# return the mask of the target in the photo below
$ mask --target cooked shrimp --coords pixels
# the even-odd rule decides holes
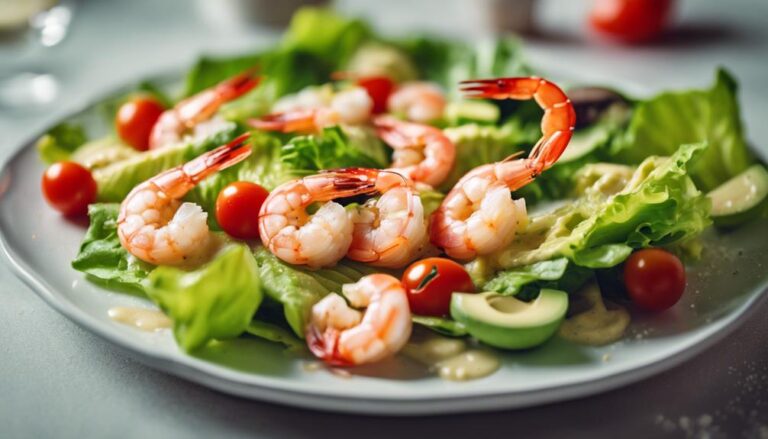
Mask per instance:
[[[315,356],[330,364],[348,366],[376,362],[395,354],[407,343],[412,329],[411,314],[405,289],[398,279],[386,274],[373,274],[364,277],[354,284],[347,284],[342,287],[342,293],[349,303],[338,294],[329,294],[313,306],[311,317],[306,333],[307,346]],[[362,308],[366,308],[364,312],[358,311]]]
[[[513,201],[510,193],[533,181],[539,174],[553,165],[564,151],[570,140],[575,123],[575,112],[568,97],[555,84],[536,77],[521,77],[471,81],[465,81],[463,91],[470,97],[498,99],[535,99],[544,110],[542,125],[543,136],[533,148],[527,158],[511,157],[500,162],[480,166],[467,173],[452,189],[432,217],[430,227],[431,242],[445,251],[449,256],[459,259],[468,259],[493,252],[509,244],[514,237],[517,225],[527,220],[524,200]]]
[[[446,104],[446,99],[443,93],[437,85],[427,82],[413,81],[401,85],[388,99],[387,106],[390,113],[401,114],[411,121],[421,123],[428,123],[442,117]]]
[[[380,116],[374,119],[374,124],[380,137],[394,149],[391,169],[404,175],[414,181],[436,186],[443,182],[453,168],[456,154],[454,144],[443,133],[440,129],[419,123],[404,122],[390,116]]]
[[[163,172],[135,187],[122,202],[118,218],[118,236],[123,247],[130,253],[140,259],[149,263],[173,265],[182,263],[191,257],[196,256],[206,249],[210,238],[210,232],[207,225],[207,215],[198,205],[191,203],[181,203],[180,199],[202,180],[211,174],[240,162],[250,154],[250,147],[244,146],[249,134],[245,134],[226,145],[204,154],[182,165]]]
[[[250,121],[251,125],[256,128],[268,131],[278,131],[287,133],[298,132],[317,132],[328,126],[343,124],[355,125],[364,123],[370,120],[373,108],[373,101],[363,87],[353,87],[334,94],[326,106],[311,104],[313,105],[296,105],[289,103],[275,108],[288,108],[289,110],[282,112],[276,112]],[[323,101],[318,99],[318,103]]]
[[[316,267],[333,265],[347,254],[353,239],[354,224],[353,213],[331,200],[358,195],[370,194],[392,186],[390,175],[380,178],[381,171],[373,169],[350,168],[331,171],[287,182],[273,190],[263,204],[259,214],[259,230],[263,244],[275,255],[288,263]],[[309,214],[306,209],[312,204],[326,202],[313,214]]]
[[[178,142],[182,139],[185,134],[192,130],[199,124],[210,119],[224,103],[235,99],[243,95],[258,85],[260,79],[253,76],[253,71],[247,71],[224,81],[215,86],[202,91],[180,102],[170,109],[163,112],[151,131],[150,138],[150,148],[154,149]]]
[[[376,266],[392,268],[399,268],[405,265],[415,257],[427,242],[427,223],[420,197],[405,179],[399,175],[381,170],[379,181],[389,180],[389,183],[378,183],[378,190],[383,194],[377,199],[370,199],[357,208],[357,214],[353,221],[354,225],[353,239],[347,255],[350,259],[367,263]]]

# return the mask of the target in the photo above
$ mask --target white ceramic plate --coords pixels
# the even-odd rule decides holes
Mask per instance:
[[[576,346],[557,339],[534,351],[502,354],[503,367],[496,373],[483,379],[467,382],[445,382],[398,358],[379,365],[352,370],[352,377],[344,378],[324,370],[308,371],[303,360],[285,354],[279,346],[252,338],[216,344],[191,357],[179,350],[169,332],[147,333],[111,321],[106,311],[113,306],[150,306],[148,300],[107,291],[85,281],[82,274],[69,267],[85,230],[83,225],[69,222],[45,205],[38,186],[44,166],[38,159],[32,142],[28,142],[8,162],[0,174],[0,246],[18,275],[44,300],[71,320],[123,348],[127,354],[150,366],[228,393],[261,400],[321,410],[388,415],[440,414],[528,406],[597,393],[651,376],[690,358],[730,333],[763,296],[768,284],[768,221],[756,222],[729,234],[707,233],[704,260],[689,268],[689,283],[685,297],[673,310],[656,316],[635,316],[625,340],[600,348]],[[92,135],[105,127],[93,106],[76,115],[87,124]]]

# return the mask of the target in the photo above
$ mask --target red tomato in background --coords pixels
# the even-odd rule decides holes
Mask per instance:
[[[97,185],[89,170],[75,162],[63,161],[51,165],[44,173],[42,179],[42,193],[50,205],[66,216],[78,216],[86,214],[88,205],[96,200]]]
[[[418,315],[443,316],[449,313],[452,292],[474,292],[474,286],[470,277],[463,266],[449,259],[433,257],[421,260],[414,263],[407,268],[402,277],[402,282],[407,292],[411,311]]]
[[[590,15],[590,23],[595,30],[623,41],[632,43],[652,40],[662,32],[669,18],[673,4],[673,0],[596,0]]]
[[[643,310],[652,311],[661,311],[669,308],[678,302],[684,292],[686,284],[686,278],[684,266],[677,256],[660,249],[650,248],[634,252],[627,260],[624,267],[624,281],[629,295],[633,303]]]
[[[357,84],[361,87],[365,88],[367,92],[373,101],[373,113],[378,114],[386,112],[387,108],[387,102],[390,95],[394,90],[395,86],[394,82],[387,77],[383,76],[372,76],[370,77],[364,77],[357,80]]]
[[[163,106],[156,99],[146,96],[137,96],[121,105],[116,115],[115,122],[116,131],[121,139],[134,148],[140,151],[146,151],[149,147],[149,141],[151,132],[160,115],[165,111]]]
[[[257,239],[259,235],[258,219],[260,208],[269,194],[267,190],[261,186],[251,182],[240,181],[229,184],[219,194],[216,201],[216,219],[223,230],[229,235],[239,239]]]

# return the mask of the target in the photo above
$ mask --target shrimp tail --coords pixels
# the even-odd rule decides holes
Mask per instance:
[[[251,148],[246,144],[251,133],[245,133],[227,144],[201,155],[181,166],[167,171],[153,178],[151,182],[171,197],[181,197],[192,187],[207,177],[221,170],[234,165],[247,158],[251,152]],[[183,180],[185,184],[178,184]]]
[[[233,100],[245,94],[255,88],[260,82],[261,78],[256,75],[258,69],[254,67],[247,70],[216,85],[214,89],[216,94],[224,101],[228,101]]]
[[[544,112],[541,124],[542,137],[531,151],[528,158],[529,162],[528,166],[533,172],[533,177],[550,168],[560,157],[570,141],[576,122],[576,114],[569,98],[557,85],[544,79],[536,77],[511,77],[462,81],[460,85],[464,96],[468,98],[484,98],[498,100],[508,99],[521,100],[535,99]]]

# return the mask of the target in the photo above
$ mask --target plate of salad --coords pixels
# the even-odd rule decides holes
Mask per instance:
[[[49,304],[80,325],[105,338],[148,365],[222,391],[246,397],[321,410],[377,414],[416,414],[462,412],[526,406],[592,394],[642,379],[680,363],[726,336],[764,296],[768,283],[768,175],[760,151],[749,149],[740,119],[736,78],[721,68],[711,85],[648,96],[627,88],[528,65],[517,39],[461,42],[418,36],[393,40],[376,34],[365,22],[310,7],[297,13],[281,42],[266,51],[234,57],[205,57],[190,69],[131,84],[77,112],[21,147],[0,173],[0,243],[13,268]]]

